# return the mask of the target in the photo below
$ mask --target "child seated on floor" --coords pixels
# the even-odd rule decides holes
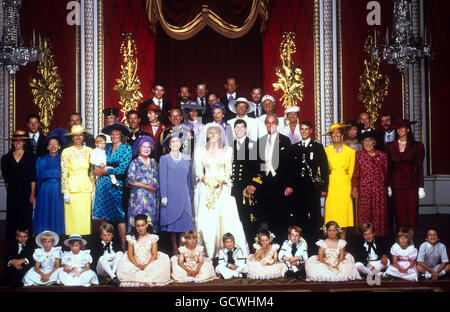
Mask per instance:
[[[225,233],[222,238],[224,246],[218,253],[218,265],[216,268],[216,272],[221,275],[225,279],[230,279],[234,277],[240,277],[247,278],[248,268],[246,262],[245,264],[246,259],[241,248],[235,244],[234,236],[230,233]]]
[[[383,276],[385,278],[395,277],[398,278],[416,282],[418,281],[416,266],[417,250],[414,246],[412,237],[412,233],[405,228],[401,228],[397,236],[397,242],[392,246],[390,251],[392,256],[393,263],[389,265],[386,271]]]
[[[353,256],[344,250],[347,244],[345,240],[339,239],[341,229],[335,221],[330,221],[322,227],[322,229],[325,235],[325,240],[319,240],[316,244],[319,248],[318,255],[311,256],[305,263],[306,277],[307,281],[331,282],[355,280],[360,280],[361,276],[356,268]]]
[[[105,223],[100,226],[100,239],[97,240],[96,243],[92,249],[93,265],[96,269],[97,274],[99,278],[101,277],[105,278],[105,283],[111,285],[120,285],[116,275],[118,267],[119,262],[123,254],[119,245],[113,243],[114,233],[114,226],[109,223]]]
[[[59,235],[50,231],[44,231],[36,236],[36,243],[40,248],[36,249],[33,255],[33,259],[35,260],[35,265],[25,275],[23,281],[25,286],[51,285],[57,283],[61,267],[61,260],[62,256],[61,247],[56,247],[59,241]]]
[[[301,236],[302,230],[299,226],[290,226],[288,229],[288,240],[285,240],[281,248],[279,253],[279,257],[280,261],[286,264],[289,270],[285,273],[285,277],[294,277],[298,279],[302,279],[306,278],[306,274],[304,264],[308,258],[307,249],[308,251],[308,246],[304,238]]]
[[[70,248],[70,251],[63,253],[62,260],[63,270],[60,271],[59,275],[58,284],[62,284],[65,286],[81,286],[88,287],[92,284],[99,284],[97,276],[94,271],[90,269],[90,263],[92,263],[92,258],[90,254],[90,250],[82,250],[80,249],[88,244],[79,234],[74,234],[64,241],[64,244]]]
[[[31,269],[34,265],[34,261],[33,256],[34,247],[32,243],[28,241],[29,239],[29,231],[26,229],[18,229],[16,232],[16,243],[9,248],[7,260],[7,266],[8,282],[12,288],[18,288],[23,286],[23,278],[26,272]]]
[[[430,279],[437,280],[438,278],[443,276],[450,271],[450,267],[447,254],[446,247],[443,243],[439,242],[439,238],[437,230],[433,228],[427,229],[427,234],[426,241],[420,245],[417,260],[417,270],[421,279]]]
[[[387,250],[386,246],[384,242],[381,238],[376,239],[374,236],[374,226],[370,223],[363,223],[360,227],[361,233],[363,237],[364,241],[360,243],[358,247],[354,252],[356,264],[355,264],[360,274],[364,275],[368,275],[372,272],[381,275],[383,271],[387,268],[390,262],[387,256]]]
[[[213,280],[217,278],[214,269],[211,259],[208,258],[203,255],[204,247],[197,245],[198,241],[198,234],[192,230],[188,230],[183,235],[181,242],[186,245],[178,248],[180,255],[176,255],[171,258],[172,273],[172,277],[175,281],[180,283],[187,282],[193,282],[198,283]]]
[[[285,274],[288,268],[284,263],[278,261],[278,256],[277,252],[280,247],[277,243],[272,244],[273,239],[276,238],[274,234],[267,231],[260,231],[255,238],[255,244],[253,245],[256,251],[255,254],[250,254],[247,260],[248,270],[248,278],[255,279],[268,279],[284,277]]]
[[[128,244],[128,250],[121,259],[118,266],[117,276],[121,283],[120,287],[158,286],[162,286],[170,283],[170,260],[167,254],[158,251],[158,244],[159,236],[152,234],[153,230],[150,216],[143,214],[137,214],[134,219],[132,230],[126,237]]]

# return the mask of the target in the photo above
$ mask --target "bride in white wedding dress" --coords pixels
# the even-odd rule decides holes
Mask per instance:
[[[236,245],[242,249],[244,256],[248,255],[249,251],[242,225],[240,221],[235,198],[231,196],[231,188],[232,186],[230,178],[232,170],[232,148],[226,144],[226,137],[223,128],[219,125],[211,123],[203,127],[194,151],[194,164],[193,168],[197,182],[195,186],[194,195],[194,223],[201,241],[205,247],[208,258],[214,258],[222,247],[222,235],[229,232],[234,235]]]

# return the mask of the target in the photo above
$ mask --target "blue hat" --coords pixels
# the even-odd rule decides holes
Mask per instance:
[[[187,104],[185,104],[181,106],[182,111],[183,110],[192,109],[202,111],[206,108],[200,105],[195,101],[191,101]]]
[[[103,128],[101,132],[104,134],[110,135],[112,131],[117,130],[121,131],[123,136],[128,136],[132,133],[131,132],[126,126],[121,123],[117,122],[114,122],[114,123]]]
[[[168,136],[163,140],[162,145],[167,144],[170,140],[170,139],[174,137],[178,137],[181,141],[185,141],[188,137],[190,132],[183,129],[179,129],[179,130],[174,131]]]
[[[64,129],[62,128],[58,128],[54,130],[44,139],[43,143],[45,147],[46,146],[47,146],[50,139],[55,139],[59,142],[60,146],[64,145],[66,144],[65,137],[66,139],[65,133],[68,132]]]
[[[151,144],[151,148],[154,149],[156,143],[154,139],[152,137],[148,136],[139,136],[134,143],[133,146],[132,151],[133,149],[133,155],[136,156],[139,154],[139,149],[142,144],[146,142],[148,142]]]
[[[217,108],[219,108],[223,110],[225,114],[226,110],[225,105],[219,102],[217,103],[216,103],[211,106],[211,110],[213,110]]]

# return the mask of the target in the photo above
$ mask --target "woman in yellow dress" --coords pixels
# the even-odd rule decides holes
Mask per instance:
[[[90,170],[90,160],[91,147],[83,146],[84,134],[85,130],[79,124],[72,127],[71,132],[64,134],[67,136],[72,136],[72,141],[73,145],[63,150],[61,157],[61,180],[62,192],[64,195],[65,221],[66,235],[78,234],[83,235],[89,235],[91,232],[91,213],[92,193],[94,189],[94,176],[92,170]]]
[[[351,179],[353,174],[355,161],[355,150],[343,144],[344,132],[344,128],[348,126],[344,123],[332,125],[325,135],[331,134],[332,144],[325,148],[330,170],[328,192],[325,203],[325,224],[330,221],[334,221],[338,223],[344,231],[341,234],[341,239],[345,239],[345,228],[354,226],[353,205],[351,195]]]

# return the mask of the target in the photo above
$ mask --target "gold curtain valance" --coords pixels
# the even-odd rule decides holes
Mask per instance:
[[[177,40],[183,40],[188,39],[194,36],[206,26],[208,26],[223,36],[232,39],[238,38],[247,34],[253,26],[259,15],[262,19],[260,31],[263,32],[267,24],[269,18],[268,5],[268,0],[253,0],[252,6],[249,14],[244,23],[240,27],[226,22],[206,5],[202,5],[202,11],[196,15],[194,19],[185,25],[180,27],[172,25],[166,21],[163,13],[161,0],[147,0],[146,8],[148,16],[152,28],[156,33],[156,28],[158,21],[168,35]]]

